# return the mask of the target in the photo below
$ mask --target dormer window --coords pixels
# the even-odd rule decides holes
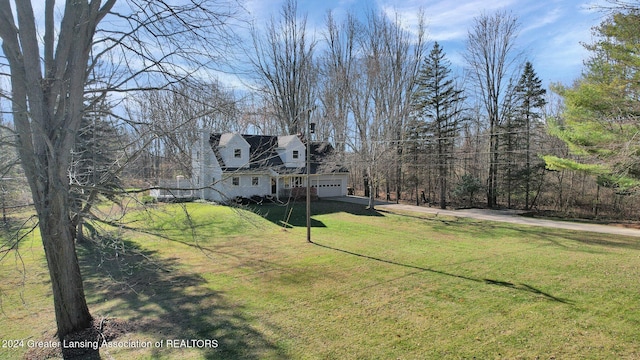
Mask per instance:
[[[241,149],[237,148],[235,149],[234,150],[234,157],[236,158],[240,158],[242,157],[242,153]]]
[[[297,150],[293,150],[293,156],[292,154],[293,159],[298,159],[299,157],[299,151]]]

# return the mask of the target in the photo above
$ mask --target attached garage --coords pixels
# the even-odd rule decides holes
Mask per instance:
[[[316,183],[316,181],[312,180],[312,186],[317,188],[317,194],[319,198],[328,197],[337,197],[346,195],[346,176],[334,177],[328,179],[318,179]]]

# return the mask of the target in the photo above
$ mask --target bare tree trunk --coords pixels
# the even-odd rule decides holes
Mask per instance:
[[[3,225],[8,228],[8,220],[6,212],[6,207],[7,207],[6,203],[6,199],[5,190],[1,185],[0,188],[0,200],[2,208],[2,217]],[[1,179],[0,179],[1,182],[3,180]]]
[[[369,194],[368,201],[368,209],[371,210],[375,210],[374,188],[375,184],[374,183],[374,177],[368,176],[367,175],[368,183],[368,190]],[[367,173],[369,174],[373,174],[373,170],[371,165],[368,166]]]
[[[371,193],[371,189],[369,179],[367,175],[366,174],[363,178],[364,194],[365,197],[369,197]]]
[[[446,166],[444,144],[445,140],[441,138],[443,135],[440,130],[440,127],[438,126],[437,134],[438,136],[438,165],[439,179],[440,195],[440,199],[439,203],[441,209],[446,209],[446,184],[447,170]]]
[[[79,3],[66,7],[60,29],[56,30],[53,23],[54,1],[47,1],[45,10],[44,65],[40,55],[33,10],[29,1],[15,2],[18,25],[14,24],[11,7],[9,1],[0,1],[0,36],[3,41],[2,48],[11,72],[13,118],[18,136],[18,150],[31,190],[37,214],[51,279],[58,335],[61,340],[69,333],[88,327],[92,320],[86,302],[74,242],[74,230],[70,215],[68,170],[75,138],[82,117],[84,88],[86,80],[88,59],[96,24],[107,14],[114,2],[110,1],[100,8],[100,2]],[[58,52],[54,54],[53,34],[60,31],[58,42]]]
[[[135,81],[145,75],[145,81],[154,78],[155,72],[165,70],[152,86],[157,88],[186,77],[173,66],[178,62],[185,61],[184,68],[206,69],[216,51],[222,47],[219,43],[211,44],[227,33],[221,26],[231,15],[210,10],[213,5],[201,0],[186,6],[178,12],[167,3],[143,0],[128,5],[146,9],[148,18],[133,16],[126,18],[126,13],[119,13],[120,21],[132,29],[97,29],[100,23],[111,11],[117,0],[82,0],[66,1],[57,8],[54,0],[39,1],[44,3],[44,21],[37,25],[31,1],[0,0],[0,36],[2,46],[0,79],[11,83],[12,116],[18,141],[16,146],[25,175],[28,181],[37,215],[51,281],[57,326],[57,335],[61,340],[68,334],[88,327],[92,320],[87,305],[75,245],[76,227],[81,221],[73,218],[69,173],[75,142],[88,107],[112,90],[127,91],[141,90],[142,81]],[[143,58],[155,67],[127,67],[131,62],[114,62],[106,60],[115,48],[124,51],[123,59]],[[155,51],[149,51],[154,40],[156,48],[162,48],[162,58],[153,58]],[[150,23],[160,36],[148,36],[149,42],[144,41]],[[94,49],[94,35],[103,30],[99,46]],[[200,46],[184,46],[186,39],[198,41]],[[207,50],[206,62],[199,61]],[[90,75],[93,83],[88,87]],[[109,75],[100,74],[102,70]]]
[[[391,178],[389,174],[388,170],[387,170],[385,182],[385,199],[387,202],[391,201],[390,193],[391,191],[391,186],[390,181],[391,183]]]
[[[397,145],[397,151],[398,161],[396,165],[396,203],[400,203],[399,202],[401,198],[402,188],[402,184],[403,178],[402,173],[403,155],[402,157],[403,152],[403,148],[402,141],[401,143]]]
[[[487,205],[489,208],[493,208],[497,206],[498,177],[499,157],[499,141],[497,121],[490,127],[491,136],[490,134],[490,159],[488,187]]]
[[[48,190],[51,195],[46,209],[42,209],[39,224],[41,235],[51,279],[58,332],[58,336],[62,338],[66,334],[89,327],[92,320],[85,298],[84,290],[74,242],[75,232],[68,216],[67,192],[61,191],[66,185],[57,180],[55,184]]]
[[[525,163],[525,171],[526,175],[525,182],[525,210],[529,210],[531,205],[530,203],[531,181],[531,144],[531,121],[530,116],[527,112],[526,117],[526,124]]]

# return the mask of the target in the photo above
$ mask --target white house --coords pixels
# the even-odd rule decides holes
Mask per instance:
[[[203,131],[193,154],[192,165],[192,184],[195,197],[208,200],[222,202],[238,197],[250,198],[254,196],[271,197],[283,200],[305,188],[307,183],[306,174],[306,144],[297,135],[281,136],[243,135],[235,133],[216,134]],[[325,142],[311,142],[310,183],[313,191],[320,197],[346,196],[348,175],[347,170],[331,161],[333,147]]]

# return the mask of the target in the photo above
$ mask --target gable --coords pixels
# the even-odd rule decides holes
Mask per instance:
[[[253,135],[243,135],[230,133],[210,135],[210,145],[223,171],[235,171],[240,169],[263,170],[268,169],[280,173],[301,174],[306,172],[306,144],[297,135],[279,136]],[[312,174],[327,173],[348,172],[345,168],[330,161],[333,153],[333,148],[328,142],[311,142],[311,166],[310,170]]]
[[[234,168],[241,168],[248,167],[250,163],[250,145],[240,134],[225,133],[220,136],[217,146],[217,150],[223,167]]]
[[[286,167],[293,168],[300,168],[305,166],[306,160],[306,149],[305,145],[297,135],[290,135],[288,136],[278,136],[278,153]]]

